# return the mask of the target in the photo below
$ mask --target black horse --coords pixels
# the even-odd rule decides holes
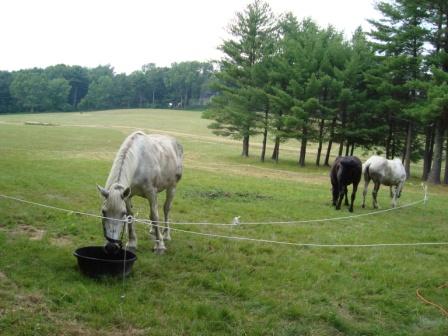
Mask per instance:
[[[347,186],[353,183],[353,188],[351,198],[351,202],[349,211],[353,213],[353,205],[358,185],[360,181],[362,173],[362,162],[355,156],[350,156],[342,157],[338,156],[335,160],[331,168],[330,174],[332,186],[333,201],[332,202],[333,206],[336,206],[336,210],[340,209],[343,198],[345,194],[345,205],[349,206],[347,195]]]

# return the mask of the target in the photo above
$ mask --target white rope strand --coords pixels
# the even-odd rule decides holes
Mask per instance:
[[[46,208],[54,210],[62,211],[71,214],[75,214],[87,216],[96,218],[107,219],[118,221],[126,222],[129,220],[127,219],[121,220],[119,219],[111,218],[84,212],[67,209],[49,205],[44,204],[30,201],[15,197],[2,194],[0,194],[0,197],[3,198],[13,200],[27,204]]]
[[[169,228],[171,230],[188,234],[202,236],[243,241],[248,241],[275,244],[303,247],[328,247],[332,248],[367,247],[388,247],[411,246],[435,246],[448,245],[448,242],[429,242],[407,243],[387,243],[365,244],[334,244],[312,243],[307,243],[280,241],[264,239],[260,239],[238,236],[233,236],[199,232],[174,228]],[[425,193],[424,199],[419,201],[413,202],[399,207],[376,211],[364,214],[331,218],[295,221],[279,222],[264,222],[240,223],[237,225],[251,224],[249,225],[270,224],[282,224],[301,223],[320,222],[347,219],[387,212],[416,205],[417,204],[427,202],[427,187],[423,185]],[[102,216],[79,211],[75,211],[25,200],[15,197],[0,194],[1,198],[13,200],[27,204],[38,206],[50,209],[62,211],[73,214],[77,214],[87,216],[98,218],[108,218]],[[163,229],[163,225],[157,225],[154,221],[132,218],[136,222],[141,223],[147,226],[156,226]],[[173,223],[171,224],[176,224],[213,225],[226,225],[235,226],[236,223],[231,224],[209,223]],[[130,219],[128,218],[120,221],[127,223]]]
[[[362,217],[380,214],[401,209],[410,207],[422,203],[426,204],[428,200],[427,191],[427,186],[422,184],[425,193],[423,199],[397,207],[374,211],[362,214],[316,219],[303,220],[281,221],[251,222],[246,222],[240,221],[238,215],[238,225],[270,225],[293,224],[298,224],[315,223],[331,221],[345,220]],[[71,210],[29,201],[19,198],[0,194],[0,197],[17,201],[24,203],[56,210],[67,212],[67,213],[83,215],[98,218],[116,220],[116,219],[88,213],[84,212]],[[176,222],[168,221],[168,224],[173,225],[193,225],[216,226],[235,226],[236,224],[234,219],[233,223],[223,223],[201,222]],[[157,223],[157,221],[152,221],[152,223]],[[159,221],[158,223],[163,223],[165,222]],[[121,221],[125,221],[128,219],[120,220]]]
[[[418,204],[427,202],[427,197],[426,194],[424,199],[403,205],[398,207],[381,210],[374,211],[362,214],[353,215],[327,218],[315,219],[303,220],[281,221],[253,222],[244,222],[240,220],[240,216],[234,217],[233,223],[223,223],[201,222],[178,222],[168,221],[168,224],[173,225],[191,225],[216,226],[255,225],[265,225],[288,224],[301,224],[343,220],[362,217],[366,216],[375,215],[397,210],[414,206]],[[160,224],[165,222],[159,221]],[[156,221],[152,221],[153,223],[157,223]]]
[[[448,245],[448,242],[430,242],[408,243],[387,243],[365,244],[332,244],[310,243],[289,242],[283,241],[272,240],[251,238],[249,237],[235,236],[224,235],[186,230],[174,228],[170,228],[170,230],[195,235],[217,238],[229,239],[231,240],[246,241],[266,243],[285,245],[295,246],[300,247],[315,247],[344,248],[349,248],[353,247],[357,248],[366,247],[400,247],[407,246],[405,247],[414,246],[433,246]],[[145,220],[134,220],[145,225],[150,225]],[[151,224],[153,225],[162,228],[162,225]]]

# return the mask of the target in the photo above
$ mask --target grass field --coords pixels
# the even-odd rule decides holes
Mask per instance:
[[[103,244],[101,223],[96,219],[24,204],[0,198],[0,335],[394,335],[448,335],[448,319],[436,307],[422,303],[416,296],[417,288],[428,299],[448,308],[448,289],[438,287],[448,282],[447,268],[448,246],[340,247],[304,247],[207,237],[175,231],[164,256],[152,254],[153,244],[144,226],[137,228],[139,243],[138,258],[131,275],[124,282],[120,279],[92,280],[81,275],[72,254],[77,247]],[[172,220],[176,222],[206,222],[231,223],[233,217],[240,216],[242,222],[288,221],[350,216],[347,207],[337,213],[330,205],[330,186],[327,167],[315,168],[311,161],[306,168],[296,167],[297,143],[283,144],[280,164],[258,162],[259,144],[251,146],[252,156],[246,160],[240,157],[241,143],[212,135],[199,112],[163,110],[118,110],[108,112],[13,115],[0,115],[0,193],[58,207],[98,214],[101,202],[95,184],[104,184],[117,149],[128,133],[135,129],[171,134],[179,139],[185,150],[185,167],[172,210]],[[204,233],[297,243],[333,244],[355,244],[448,242],[447,215],[448,190],[441,186],[429,186],[429,203],[378,214],[336,221],[275,225],[246,225],[227,227],[189,225],[175,228]],[[422,200],[423,194],[419,180],[413,177],[405,186],[400,205]],[[148,218],[148,205],[137,197],[133,203],[140,218]],[[360,209],[361,192],[358,192],[354,215],[372,213],[370,192],[367,209]],[[379,200],[383,210],[390,207],[388,190],[380,189]],[[58,126],[25,125],[27,121],[51,123]]]

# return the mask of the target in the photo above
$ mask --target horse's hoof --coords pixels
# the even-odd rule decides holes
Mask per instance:
[[[165,230],[163,233],[164,242],[165,240],[170,241],[171,241],[171,237],[170,232],[171,231]]]
[[[163,241],[156,240],[156,244],[153,249],[153,252],[160,255],[160,254],[164,254],[164,253],[166,249],[165,245],[164,245]]]
[[[158,248],[154,247],[153,250],[154,253],[158,255],[163,255],[165,253],[166,249],[167,248]]]

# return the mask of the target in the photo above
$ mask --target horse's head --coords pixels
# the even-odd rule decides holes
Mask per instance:
[[[105,248],[108,253],[116,253],[121,245],[121,239],[126,218],[128,214],[126,203],[127,198],[130,196],[130,188],[124,188],[122,185],[115,183],[108,190],[98,185],[96,186],[104,198],[104,202],[102,206],[102,221],[104,237],[108,240]]]

